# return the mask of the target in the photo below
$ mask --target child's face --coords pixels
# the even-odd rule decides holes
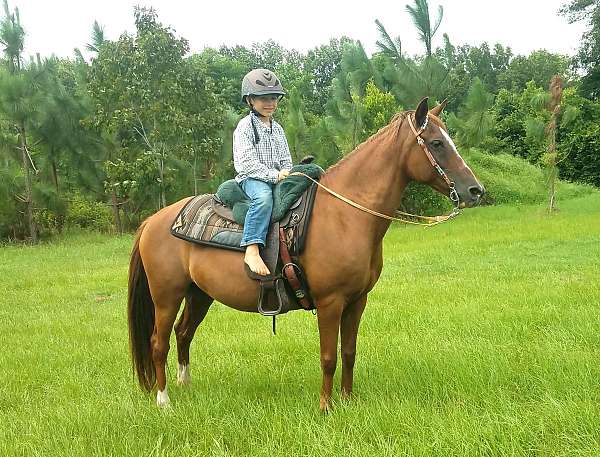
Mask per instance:
[[[280,96],[276,95],[263,95],[261,96],[251,96],[250,101],[255,110],[263,117],[271,117],[276,110]]]

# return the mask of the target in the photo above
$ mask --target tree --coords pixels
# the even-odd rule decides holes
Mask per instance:
[[[373,135],[380,129],[388,124],[396,113],[401,110],[393,95],[388,92],[384,92],[379,89],[371,79],[367,84],[365,91],[365,96],[363,101],[364,113],[364,127],[367,136]]]
[[[446,97],[448,70],[437,57],[432,54],[432,40],[440,25],[443,17],[443,7],[439,6],[437,20],[432,24],[427,0],[415,0],[413,5],[406,5],[406,9],[410,15],[416,28],[420,39],[424,44],[426,53],[423,58],[410,59],[403,56],[400,38],[392,39],[381,22],[376,19],[376,23],[380,33],[380,39],[377,44],[382,53],[388,58],[388,62],[384,65],[381,76],[374,74],[375,82],[381,89],[392,92],[399,104],[406,106],[412,106],[417,104],[419,100],[426,96],[439,100]],[[445,40],[449,43],[446,35]]]
[[[209,181],[221,143],[219,132],[221,128],[223,107],[218,104],[213,82],[208,76],[206,68],[183,57],[189,50],[186,39],[175,37],[172,30],[161,25],[153,9],[135,8],[136,36],[122,35],[117,42],[104,42],[90,68],[89,92],[95,103],[95,112],[90,121],[105,134],[111,155],[107,158],[107,187],[111,193],[114,204],[122,206],[115,198],[128,201],[129,211],[135,214],[152,198],[158,207],[166,206],[167,194],[176,191],[176,171],[193,167],[194,184],[198,175]]]
[[[327,119],[331,130],[335,133],[338,147],[346,153],[352,150],[367,137],[363,122],[364,112],[363,100],[366,94],[367,83],[373,76],[373,67],[360,42],[355,45],[346,47],[343,54],[341,70],[333,82],[332,97],[327,106],[328,115]]]
[[[34,64],[28,69],[24,69],[22,57],[25,33],[21,25],[18,9],[13,12],[9,10],[7,0],[4,0],[4,17],[0,23],[0,43],[3,47],[6,67],[0,72],[0,110],[8,121],[10,127],[17,135],[17,144],[14,146],[19,148],[21,152],[21,158],[25,180],[25,195],[20,199],[25,203],[30,239],[35,243],[38,238],[38,230],[34,218],[34,203],[32,193],[32,182],[31,169],[35,167],[28,147],[27,136],[27,125],[31,118],[35,109],[35,104],[33,99],[37,94],[37,75],[44,69]]]
[[[303,113],[302,102],[299,92],[296,88],[292,88],[289,93],[289,99],[285,127],[286,134],[292,157],[298,163],[304,153],[304,142],[306,138],[307,128]]]
[[[560,10],[560,14],[566,15],[570,23],[581,21],[587,21],[589,25],[588,30],[583,34],[580,48],[575,60],[577,67],[585,73],[581,80],[581,90],[588,97],[596,99],[600,96],[600,3],[596,0],[572,0],[568,3],[565,3]]]
[[[516,92],[525,89],[527,82],[532,81],[539,87],[548,87],[553,76],[558,74],[561,75],[569,76],[569,58],[558,54],[554,54],[544,50],[533,51],[529,56],[518,56],[512,59],[504,71],[497,76],[498,87],[507,89]]]
[[[310,77],[310,89],[306,91],[301,91],[304,102],[304,106],[312,113],[321,116],[325,114],[325,108],[330,98],[334,78],[338,75],[341,69],[344,50],[346,47],[357,45],[354,41],[346,37],[338,39],[331,39],[329,43],[309,50],[304,60],[304,67],[302,71]]]
[[[426,49],[426,57],[429,58],[432,56],[432,40],[440,25],[443,18],[443,8],[440,4],[438,7],[438,16],[432,27],[432,25],[429,10],[428,0],[414,0],[414,5],[406,5],[406,9],[409,13],[418,32],[420,38]]]
[[[465,102],[459,111],[458,116],[450,114],[448,118],[448,126],[457,132],[457,139],[458,143],[465,147],[477,147],[481,145],[487,137],[493,125],[493,116],[490,110],[493,104],[493,95],[487,91],[482,81],[477,77],[475,77]]]

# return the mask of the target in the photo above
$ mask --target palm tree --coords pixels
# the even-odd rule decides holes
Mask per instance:
[[[104,27],[100,25],[97,21],[94,21],[92,28],[92,32],[91,43],[87,44],[85,48],[89,51],[97,54],[102,46],[106,40],[104,33]]]
[[[414,0],[414,6],[406,5],[406,9],[410,14],[414,24],[419,33],[419,38],[425,46],[426,50],[426,57],[428,58],[432,56],[432,40],[440,25],[443,17],[443,8],[440,4],[438,7],[438,16],[432,28],[429,10],[428,0]]]
[[[419,34],[420,40],[425,44],[426,54],[423,59],[412,59],[402,56],[402,51],[400,37],[392,40],[382,23],[376,19],[376,23],[381,36],[377,44],[383,55],[387,57],[388,61],[383,71],[383,84],[375,80],[380,89],[387,90],[394,94],[399,104],[405,106],[413,106],[421,99],[426,96],[439,100],[445,98],[447,78],[449,71],[432,53],[432,39],[440,26],[443,16],[443,8],[439,6],[437,18],[432,28],[429,13],[429,6],[427,0],[415,0],[414,5],[406,5],[407,10],[411,16]]]
[[[381,39],[376,41],[376,45],[383,54],[388,57],[397,64],[403,60],[402,53],[402,46],[400,36],[399,36],[394,39],[392,39],[381,22],[377,18],[375,21],[381,37]]]

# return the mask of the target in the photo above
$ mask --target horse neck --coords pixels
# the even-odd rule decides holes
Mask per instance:
[[[400,162],[403,156],[401,152],[402,138],[399,138],[400,132],[396,132],[397,127],[394,123],[362,144],[348,156],[327,172],[320,182],[342,195],[365,207],[387,215],[393,215],[400,204],[401,198],[408,181]],[[374,228],[370,231],[377,241],[381,241],[391,221],[362,212],[341,201],[336,199],[335,208],[351,217],[361,217],[361,227],[365,229],[365,224]],[[361,229],[363,236],[365,231]]]

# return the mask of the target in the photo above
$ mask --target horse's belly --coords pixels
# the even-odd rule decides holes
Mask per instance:
[[[214,299],[234,309],[251,312],[257,312],[257,304],[259,293],[259,287],[258,282],[250,279],[245,272],[242,253],[194,245],[190,253],[189,266],[191,278],[198,286],[202,290]]]

